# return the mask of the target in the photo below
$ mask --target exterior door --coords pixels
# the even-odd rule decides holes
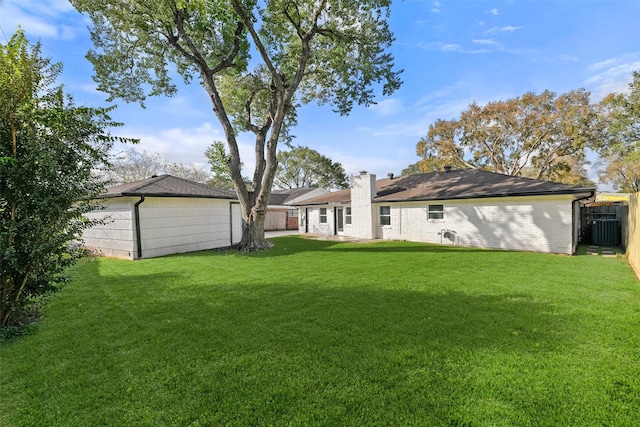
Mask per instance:
[[[343,216],[344,209],[340,207],[339,208],[335,208],[335,226],[336,234],[344,231],[344,214]]]

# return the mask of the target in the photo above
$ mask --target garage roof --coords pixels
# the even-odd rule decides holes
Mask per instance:
[[[160,197],[180,197],[203,198],[237,199],[235,192],[231,190],[214,188],[207,185],[169,175],[160,175],[134,182],[114,186],[107,188],[107,192],[99,197],[104,198],[133,196]]]

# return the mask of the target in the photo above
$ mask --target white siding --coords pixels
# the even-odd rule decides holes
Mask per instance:
[[[231,223],[232,233],[232,244],[239,244],[242,238],[243,224],[241,206],[238,202],[231,202],[231,217],[232,225]]]
[[[83,235],[84,245],[89,248],[102,255],[122,258],[133,259],[135,256],[135,231],[133,207],[138,198],[119,198],[102,202],[104,209],[96,210],[86,214],[86,217],[92,220],[104,220],[106,223],[84,230]]]
[[[180,253],[231,246],[231,214],[230,201],[226,200],[200,198],[148,198],[139,206],[141,229],[142,253],[143,258],[155,257],[169,254]]]
[[[166,198],[148,197],[139,206],[142,248],[142,258],[148,258],[171,254],[231,246],[232,242],[237,244],[242,236],[242,220],[239,204],[227,200],[200,198]],[[108,200],[103,203],[105,209],[93,211],[86,215],[91,219],[105,219],[105,223],[83,231],[84,245],[102,255],[131,259],[138,258],[137,250],[134,208],[135,203],[139,201],[140,197],[127,197]]]
[[[573,250],[572,231],[572,196],[541,196],[539,197],[518,197],[464,200],[383,204],[391,206],[391,226],[377,226],[377,239],[395,239],[435,243],[454,244],[462,246],[571,254]],[[444,219],[439,220],[428,219],[428,204],[442,204],[444,208]],[[374,219],[378,224],[377,208]],[[360,219],[353,217],[354,223]],[[380,203],[375,206],[384,205]]]

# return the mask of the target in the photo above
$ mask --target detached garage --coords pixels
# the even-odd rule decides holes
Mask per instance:
[[[240,206],[233,191],[212,188],[206,185],[168,175],[162,175],[135,182],[111,187],[101,196],[103,209],[96,210],[86,215],[90,219],[104,222],[84,231],[83,238],[86,247],[101,255],[130,259],[149,258],[172,254],[217,248],[229,247],[240,242],[242,235],[242,223]]]

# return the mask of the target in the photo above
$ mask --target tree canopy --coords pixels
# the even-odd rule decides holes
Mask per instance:
[[[424,172],[420,167],[420,162],[416,162],[407,166],[406,168],[401,171],[401,176],[405,176],[424,173]]]
[[[278,154],[278,170],[276,175],[274,184],[276,188],[282,189],[318,187],[328,189],[343,189],[349,186],[348,180],[344,169],[340,163],[331,161],[331,159],[308,147],[299,146],[294,147],[287,151],[280,151]]]
[[[390,94],[400,86],[399,72],[394,70],[393,57],[386,51],[394,39],[386,21],[389,11],[390,0],[271,0],[266,2],[231,0],[70,0],[79,11],[87,13],[93,22],[92,37],[95,47],[87,56],[94,65],[99,88],[114,97],[140,102],[153,95],[172,95],[177,91],[170,72],[175,70],[188,82],[197,77],[209,96],[215,113],[225,132],[231,176],[241,205],[245,224],[241,246],[245,249],[259,249],[268,245],[264,238],[264,218],[277,167],[277,145],[295,123],[297,102],[331,103],[340,114],[347,114],[355,104],[370,105],[373,101],[376,88],[381,88],[383,94]],[[251,132],[255,137],[255,166],[250,188],[243,180],[237,139],[239,132]]]
[[[63,281],[65,268],[76,260],[80,252],[78,240],[82,230],[91,224],[82,215],[94,207],[90,201],[103,190],[103,182],[94,178],[92,171],[99,165],[107,162],[107,154],[114,140],[105,130],[119,124],[111,121],[108,114],[109,110],[75,106],[71,97],[64,94],[62,88],[53,85],[61,70],[61,65],[41,57],[39,43],[31,48],[20,30],[4,45],[0,45],[0,181],[0,327],[18,323],[29,300],[55,288],[56,283]]]
[[[599,171],[599,177],[601,181],[607,183],[624,192],[635,192],[640,191],[640,72],[634,71],[632,81],[629,85],[630,90],[628,94],[610,94],[601,103],[603,114],[607,119],[606,138],[600,150]]]
[[[417,153],[420,158],[419,168],[425,172],[441,169],[445,165],[488,170],[510,175],[514,175],[574,184],[590,184],[585,168],[587,162],[585,148],[601,139],[601,122],[597,109],[589,101],[589,93],[581,89],[558,95],[547,90],[540,94],[528,93],[516,98],[491,102],[483,106],[473,103],[462,113],[459,119],[447,120],[440,119],[430,126],[426,137],[417,143]]]

